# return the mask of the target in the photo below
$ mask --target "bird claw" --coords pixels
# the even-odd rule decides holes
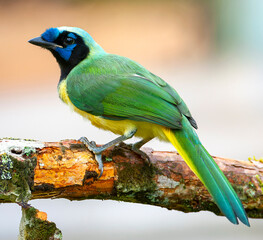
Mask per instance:
[[[85,146],[86,144],[86,146],[90,151],[94,152],[94,149],[98,148],[97,147],[95,141],[89,141],[86,137],[82,137],[78,140],[81,141]]]
[[[98,163],[100,172],[100,175],[98,177],[99,179],[102,175],[103,173],[103,165],[102,158],[102,154],[95,154],[95,158]]]
[[[80,141],[92,152],[93,152],[95,156],[95,160],[97,161],[99,167],[100,173],[99,177],[97,178],[100,178],[103,173],[103,168],[102,155],[101,153],[102,151],[100,147],[97,147],[95,141],[89,141],[86,137],[82,137],[78,140]]]
[[[91,146],[96,147],[96,142],[94,141],[92,141],[90,142]]]
[[[135,144],[127,144],[128,148],[130,149],[137,154],[146,162],[150,165],[151,165],[151,161],[149,156],[143,151],[137,148],[136,142]]]

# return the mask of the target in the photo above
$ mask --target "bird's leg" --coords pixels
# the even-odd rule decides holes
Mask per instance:
[[[103,172],[103,165],[101,153],[108,148],[115,145],[132,137],[133,137],[137,130],[138,129],[134,129],[117,138],[99,147],[97,147],[95,142],[93,141],[90,142],[86,137],[81,137],[79,140],[87,146],[87,148],[95,154],[95,158],[98,163],[99,166],[100,174],[99,176],[100,178]]]
[[[149,163],[151,163],[149,156],[144,152],[139,149],[145,144],[151,140],[153,139],[151,138],[147,138],[149,139],[143,139],[131,145],[131,149],[136,153],[138,154]]]

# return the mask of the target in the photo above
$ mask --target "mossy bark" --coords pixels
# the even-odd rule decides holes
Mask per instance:
[[[61,231],[57,228],[55,223],[47,221],[45,213],[41,212],[36,209],[32,207],[29,206],[25,208],[22,208],[22,216],[20,224],[18,240],[60,240],[62,239],[62,235]]]
[[[149,155],[152,164],[147,163],[137,154],[131,151],[129,147],[124,144],[107,150],[103,153],[104,167],[104,174],[98,179],[99,170],[93,154],[80,142],[72,140],[50,143],[43,143],[29,140],[4,139],[0,141],[0,202],[16,202],[22,205],[32,199],[49,198],[66,198],[72,200],[97,199],[109,199],[154,205],[186,212],[195,212],[203,210],[211,211],[218,215],[222,215],[204,186],[188,167],[181,157],[176,152],[160,152],[152,151]],[[263,218],[263,163],[259,161],[240,161],[213,157],[231,183],[241,199],[249,217],[254,218]],[[31,210],[24,210],[23,218],[26,219]],[[20,224],[24,230],[25,220]],[[29,225],[38,224],[33,221]]]
[[[98,180],[99,170],[93,154],[89,152],[85,146],[78,141],[70,140],[53,143],[44,143],[27,140],[20,140],[6,139],[0,141],[0,154],[2,149],[0,165],[0,202],[26,202],[31,199],[46,198],[66,198],[71,200],[94,199],[109,199],[149,204],[187,212],[209,210],[220,216],[220,212],[210,195],[202,184],[176,152],[150,152],[151,165],[146,162],[128,148],[125,144],[105,151],[103,156],[104,162],[104,173]],[[234,187],[243,203],[249,217],[263,218],[263,196],[262,192],[263,170],[263,163],[259,161],[241,161],[218,158],[214,158]],[[1,144],[8,147],[2,148]]]

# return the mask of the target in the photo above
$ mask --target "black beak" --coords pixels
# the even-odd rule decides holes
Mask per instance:
[[[43,40],[41,37],[37,37],[35,38],[34,38],[28,41],[30,43],[44,48],[49,49],[55,50],[56,47],[60,47],[60,48],[62,47],[54,43]]]

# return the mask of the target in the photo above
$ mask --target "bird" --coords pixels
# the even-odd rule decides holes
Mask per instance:
[[[103,172],[103,163],[101,157],[102,151],[121,142],[136,136],[142,140],[132,145],[132,149],[143,156],[147,155],[140,150],[143,145],[154,138],[171,143],[176,149],[190,168],[205,186],[222,213],[232,224],[238,224],[240,220],[243,224],[250,226],[248,218],[240,199],[223,173],[200,141],[196,132],[197,124],[185,103],[174,88],[167,84],[163,79],[152,73],[138,63],[128,58],[106,52],[87,32],[80,28],[63,26],[64,27],[52,27],[47,29],[38,37],[31,39],[29,43],[39,46],[50,51],[58,63],[61,72],[58,87],[59,96],[71,109],[89,120],[94,126],[104,130],[110,131],[120,136],[104,145],[97,147],[94,141],[89,142],[85,136],[79,139],[94,153],[99,166],[100,176]]]

